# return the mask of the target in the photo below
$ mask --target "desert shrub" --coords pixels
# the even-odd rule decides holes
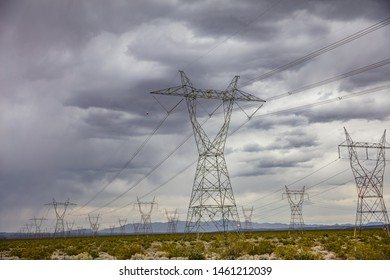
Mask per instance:
[[[279,242],[283,244],[284,245],[295,245],[295,239],[294,239],[290,237],[286,238],[279,239]]]
[[[241,240],[231,240],[227,242],[225,242],[225,245],[221,251],[220,256],[223,259],[231,259],[229,260],[236,259],[245,254],[250,252],[251,245],[250,242],[245,241]]]
[[[296,246],[292,245],[287,245],[283,246],[278,246],[275,251],[275,252],[279,257],[280,258],[286,260],[293,260],[297,253],[297,249]]]
[[[160,251],[166,252],[167,253],[167,257],[170,258],[186,257],[188,256],[187,252],[187,248],[181,244],[176,242],[165,242],[161,244],[158,249]]]
[[[131,259],[132,256],[138,253],[138,254],[142,254],[144,252],[144,248],[141,245],[137,244],[129,244],[127,245],[119,246],[115,248],[114,256],[118,259]]]
[[[93,258],[91,259],[95,259],[99,257],[99,253],[96,249],[92,249],[88,251],[89,255]]]
[[[70,256],[74,255],[78,255],[78,254],[83,252],[84,251],[80,250],[75,246],[70,246],[64,249],[64,253],[65,253]]]
[[[22,259],[35,260],[45,260],[50,259],[51,255],[52,255],[52,251],[46,250],[48,249],[42,246],[35,246],[37,247],[26,248],[22,251],[22,255],[21,257]]]
[[[314,254],[308,251],[298,249],[298,247],[294,245],[287,245],[285,246],[280,246],[276,248],[275,252],[281,259],[288,260],[313,260],[320,259],[320,257],[316,254]]]
[[[195,243],[191,242],[191,246],[187,247],[188,254],[187,256],[189,260],[203,260],[207,259],[205,257],[204,251],[205,253],[205,247],[203,243],[204,242],[197,242]]]
[[[363,243],[359,242],[354,245],[350,246],[348,249],[347,255],[349,259],[366,260],[386,260],[390,259],[390,247],[383,244],[384,243],[372,241],[369,243]]]
[[[267,240],[262,240],[252,245],[252,249],[250,253],[252,255],[257,255],[272,254],[276,248],[276,247],[271,241]]]
[[[22,258],[23,253],[23,249],[22,249],[18,247],[13,247],[15,248],[11,248],[10,253],[11,256],[16,256],[14,257]]]

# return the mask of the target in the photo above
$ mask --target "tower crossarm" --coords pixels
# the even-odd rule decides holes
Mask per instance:
[[[263,102],[266,101],[262,99],[250,94],[238,89],[230,90],[224,90],[202,89],[197,89],[186,86],[188,85],[184,85],[155,91],[152,91],[151,94],[157,94],[175,96],[179,96],[183,97],[197,99],[195,98],[214,99],[228,101],[232,100],[237,101]]]
[[[360,148],[370,148],[379,149],[377,148],[386,149],[390,149],[390,147],[383,146],[381,143],[377,143],[359,142],[353,142],[349,144],[343,144],[345,143],[340,144],[339,147],[343,147]]]
[[[150,92],[153,94],[157,94],[174,96],[178,96],[195,99],[199,98],[210,99],[216,99],[226,101],[240,101],[261,102],[265,102],[265,100],[245,92],[236,88],[236,83],[239,77],[240,76],[235,76],[233,80],[235,82],[233,87],[229,86],[226,90],[202,89],[197,89],[193,87],[189,80],[185,75],[183,71],[179,71],[182,77],[182,84],[183,85]]]

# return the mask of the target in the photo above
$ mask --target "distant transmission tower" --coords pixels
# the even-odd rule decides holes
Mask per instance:
[[[32,220],[34,222],[35,230],[35,236],[36,238],[41,236],[41,228],[44,220],[48,220],[47,219],[42,217],[43,218],[37,218],[34,216],[35,217],[29,220]]]
[[[238,101],[265,102],[261,99],[237,89],[237,82],[239,77],[235,76],[226,90],[214,90],[210,89],[204,90],[194,88],[192,84],[183,71],[180,71],[182,85],[166,89],[150,92],[153,94],[158,94],[184,97],[186,101],[195,139],[197,145],[199,157],[189,205],[185,229],[185,233],[206,231],[208,228],[213,230],[212,226],[216,227],[218,231],[226,232],[230,230],[238,230],[240,227],[239,217],[224,155],[224,150],[231,116],[234,103]],[[197,110],[198,98],[221,100],[223,105],[224,113],[224,122],[213,141],[209,138],[197,119]]]
[[[65,235],[64,219],[68,206],[73,206],[77,204],[71,203],[70,204],[69,199],[65,202],[57,202],[53,197],[53,202],[44,205],[52,205],[54,208],[56,215],[56,225],[54,233],[54,236],[60,236],[64,237]]]
[[[165,213],[168,220],[168,227],[167,232],[170,233],[176,233],[177,231],[178,216],[177,209],[176,209],[173,211],[169,211],[166,209],[165,208]]]
[[[31,238],[32,236],[32,229],[34,226],[34,224],[25,224],[22,229],[22,233],[25,235],[27,235],[27,238]]]
[[[119,222],[121,235],[125,235],[125,227],[127,222],[127,218],[123,219],[118,218],[120,219],[118,219]]]
[[[110,235],[114,235],[115,228],[115,224],[110,224],[109,227],[110,231]]]
[[[350,163],[356,184],[358,197],[354,234],[355,236],[357,231],[361,232],[363,226],[367,225],[369,222],[376,221],[382,222],[388,236],[390,236],[389,231],[389,220],[388,215],[383,197],[383,186],[385,166],[385,150],[390,147],[386,147],[386,129],[384,132],[382,137],[378,143],[357,142],[353,142],[345,127],[346,144],[343,143],[339,145],[339,156],[340,154],[340,147],[348,147]]]
[[[94,237],[98,235],[97,234],[100,224],[101,219],[100,214],[96,215],[93,216],[89,215],[88,216],[88,217],[91,229]]]
[[[291,211],[290,224],[289,230],[298,230],[303,231],[304,229],[304,222],[302,212],[302,206],[304,201],[305,193],[305,186],[300,190],[290,190],[286,185],[285,187],[286,191],[287,192],[282,194],[287,196]]]
[[[136,205],[138,206],[139,211],[141,215],[141,221],[136,231],[138,233],[146,234],[154,232],[153,231],[151,221],[151,214],[155,205],[157,205],[157,204],[154,197],[152,202],[141,202],[137,196],[137,201]]]
[[[245,230],[249,230],[249,231],[253,230],[253,226],[252,221],[251,221],[254,208],[253,206],[250,208],[246,208],[242,207],[243,215],[244,213],[245,223]]]
[[[71,235],[73,228],[75,224],[74,220],[73,222],[66,222],[67,236],[69,237]]]

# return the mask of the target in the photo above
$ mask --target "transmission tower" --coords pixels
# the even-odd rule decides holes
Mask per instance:
[[[109,225],[110,233],[111,236],[114,235],[115,228],[115,224],[111,224]]]
[[[28,237],[26,238],[31,238],[32,236],[32,230],[34,226],[34,224],[25,224],[22,228],[22,233]]]
[[[261,99],[237,89],[237,83],[239,76],[235,76],[229,85],[226,90],[198,89],[194,88],[192,84],[183,71],[179,71],[181,76],[181,84],[182,85],[152,92],[152,94],[158,94],[183,97],[185,98],[199,155],[187,216],[185,233],[206,231],[214,226],[219,231],[226,232],[230,230],[238,230],[240,227],[239,217],[228,172],[224,154],[224,150],[231,116],[234,103],[238,101],[265,102]],[[209,138],[197,119],[197,106],[199,98],[221,100],[223,105],[224,113],[224,121],[222,126],[213,141]]]
[[[283,193],[283,198],[285,194],[287,196],[291,211],[291,214],[289,230],[298,230],[303,231],[304,229],[304,222],[302,212],[302,206],[304,201],[305,193],[305,186],[300,190],[290,190],[286,185],[285,187],[286,193]]]
[[[121,235],[125,235],[125,227],[127,222],[127,218],[123,219],[118,218],[120,219],[118,219],[119,222]]]
[[[93,216],[89,215],[88,216],[88,217],[91,229],[94,237],[97,236],[98,229],[99,229],[101,219],[100,214],[98,214]]]
[[[354,234],[355,236],[357,231],[361,232],[362,228],[370,222],[377,221],[382,222],[388,236],[390,236],[389,231],[389,220],[383,196],[383,184],[385,168],[385,150],[390,147],[386,147],[386,129],[378,143],[354,142],[344,127],[346,137],[346,141],[339,145],[339,156],[340,154],[340,147],[348,147],[350,163],[356,184],[358,197]]]
[[[147,234],[153,232],[151,221],[151,214],[155,205],[157,205],[157,204],[154,197],[152,202],[141,202],[137,196],[137,203],[135,203],[138,207],[139,211],[141,215],[141,220],[139,225],[136,230],[137,233]]]
[[[84,235],[84,228],[81,226],[77,226],[77,236],[81,236]]]
[[[168,211],[166,208],[165,210],[165,214],[168,220],[168,227],[167,232],[170,233],[176,233],[177,231],[178,216],[177,209],[176,209],[173,211]]]
[[[139,234],[140,233],[139,228],[140,230],[140,223],[134,223],[133,221],[133,227],[135,234]]]
[[[249,231],[253,230],[253,226],[252,221],[251,221],[254,208],[253,206],[250,208],[246,208],[242,207],[242,211],[244,215],[245,221],[245,230],[249,230]]]
[[[41,235],[41,228],[44,220],[48,220],[47,219],[42,217],[43,218],[36,218],[34,215],[34,218],[30,219],[30,220],[34,221],[35,231],[35,237],[40,237]]]
[[[65,235],[64,219],[68,206],[72,206],[76,205],[76,204],[69,202],[69,198],[66,202],[57,202],[53,197],[53,202],[44,205],[52,205],[54,208],[56,215],[56,225],[54,233],[54,236],[60,236],[64,237]]]
[[[67,234],[68,238],[70,236],[72,231],[75,224],[74,220],[73,222],[66,222]]]

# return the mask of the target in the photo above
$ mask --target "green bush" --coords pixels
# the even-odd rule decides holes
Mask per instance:
[[[127,244],[129,245],[119,246],[117,247],[115,251],[115,255],[114,256],[118,259],[131,259],[132,256],[138,253],[141,254],[145,251],[144,250],[142,246],[138,244]]]
[[[175,242],[163,242],[159,247],[159,251],[165,252],[167,253],[167,257],[171,259],[172,258],[184,257],[188,257],[188,249],[185,245]]]
[[[206,259],[204,254],[205,250],[205,246],[204,246],[203,242],[195,242],[197,243],[190,242],[192,243],[191,246],[187,247],[188,251],[188,252],[187,256],[189,260],[204,260]]]
[[[319,259],[319,256],[308,251],[303,250],[298,248],[298,246],[292,245],[288,245],[284,246],[280,246],[276,248],[275,252],[281,259],[288,260],[314,260]]]
[[[276,247],[271,241],[267,240],[262,240],[258,243],[254,244],[252,250],[250,254],[253,255],[257,255],[272,254],[276,248]]]

